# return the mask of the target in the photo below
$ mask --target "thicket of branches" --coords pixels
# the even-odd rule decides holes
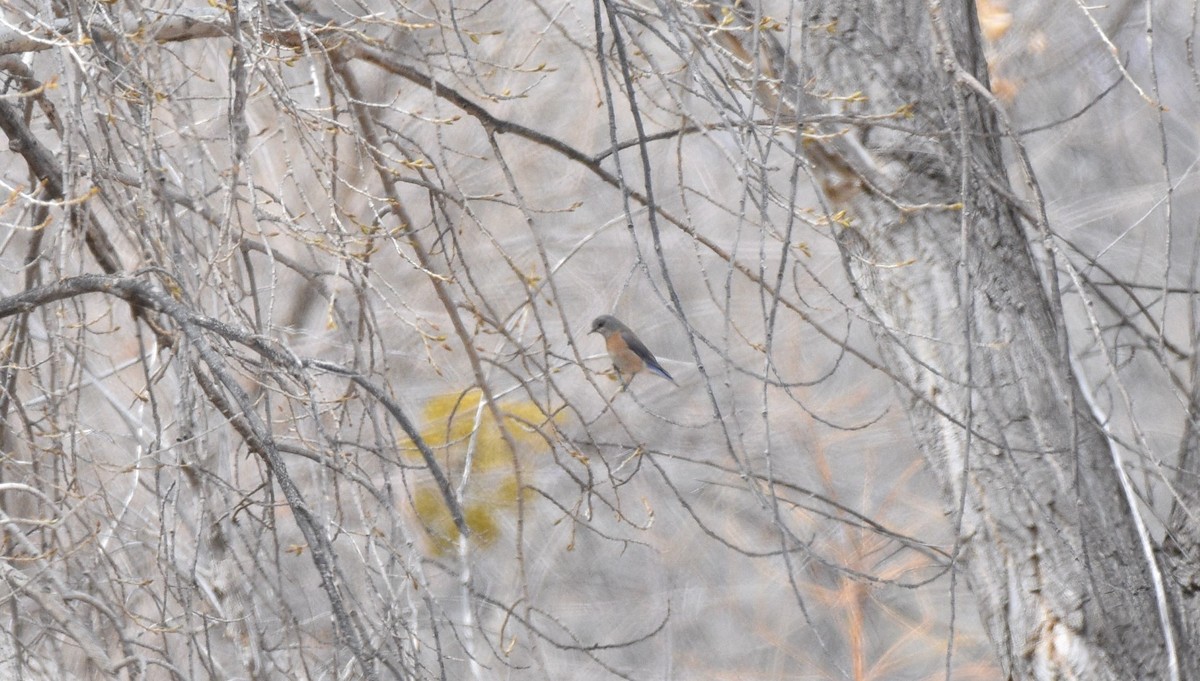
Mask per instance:
[[[897,229],[947,215],[958,231],[931,238],[959,277],[978,254],[970,220],[991,195],[1019,228],[987,246],[1032,266],[1024,289],[1045,300],[1062,332],[1061,374],[1078,379],[1080,402],[1132,498],[1105,500],[1134,512],[1152,557],[1137,550],[1114,565],[1173,566],[1145,588],[1184,594],[1195,553],[1197,212],[1190,206],[1195,140],[1181,113],[1200,90],[1187,34],[1142,32],[1188,12],[1182,5],[1022,7],[980,2],[981,35],[969,4],[899,3],[896,24],[875,23],[874,10],[786,3],[192,3],[12,1],[0,10],[0,129],[5,133],[0,292],[0,523],[3,527],[0,675],[6,678],[856,678],[997,678],[1045,652],[1003,618],[983,575],[980,534],[1003,535],[1007,517],[989,516],[987,458],[1027,474],[1029,507],[1052,523],[1094,511],[1036,481],[1030,450],[996,446],[987,375],[943,367],[921,353],[975,361],[1022,334],[935,324],[926,332],[887,317],[888,295],[936,321],[941,308],[905,297],[901,277],[923,278],[936,258],[896,256],[862,223],[873,209]],[[641,375],[623,391],[589,322],[610,312],[632,325],[680,384]],[[1147,601],[1154,632],[1179,645],[1191,634],[1185,605]],[[913,187],[946,180],[961,191],[915,203]],[[1097,576],[1085,536],[1066,566]],[[861,87],[831,87],[847,60],[859,64]],[[1012,575],[1033,565],[1050,551],[1011,558]],[[1062,642],[1086,626],[1070,620],[1045,640]],[[904,356],[938,375],[937,382],[904,370]],[[953,116],[934,105],[935,93],[963,104]],[[974,311],[970,276],[955,294]],[[1154,665],[1172,654],[1149,645]]]

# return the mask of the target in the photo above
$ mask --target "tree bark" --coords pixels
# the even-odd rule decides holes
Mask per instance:
[[[808,155],[834,222],[848,275],[871,320],[885,364],[897,377],[915,436],[960,525],[958,557],[1009,678],[1049,679],[1200,678],[1200,651],[1186,633],[1196,630],[1196,611],[1163,570],[1118,456],[1073,372],[1053,269],[1039,269],[1004,167],[1000,141],[1004,135],[986,92],[987,76],[973,2],[911,3],[846,1],[809,3],[800,56],[789,55],[765,32],[752,38],[724,36],[735,51],[781,85],[755,92],[763,104],[806,121],[833,113],[850,121],[809,127]],[[746,27],[763,18],[742,13]]]

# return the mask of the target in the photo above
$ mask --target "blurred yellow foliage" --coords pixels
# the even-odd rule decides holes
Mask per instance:
[[[996,42],[1005,35],[1012,26],[1012,15],[1005,0],[977,0],[976,5],[978,20],[985,39],[990,42]]]
[[[482,403],[480,390],[440,395],[430,399],[424,407],[422,437],[444,467],[452,488],[458,489],[464,474],[470,475],[462,499],[463,512],[474,545],[487,547],[499,537],[500,514],[516,511],[518,488],[512,466],[513,453],[486,404]],[[457,529],[439,490],[432,480],[417,485],[412,496],[413,509],[427,532],[429,550],[439,556],[454,550],[459,538]],[[559,419],[548,416],[535,402],[523,401],[500,405],[504,428],[518,450],[517,456],[546,452],[549,447],[544,437],[535,430]],[[420,454],[414,444],[404,449],[405,458],[420,462]]]

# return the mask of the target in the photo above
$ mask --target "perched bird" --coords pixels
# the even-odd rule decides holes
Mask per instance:
[[[673,378],[659,363],[655,357],[630,329],[617,319],[609,315],[602,315],[593,321],[590,333],[600,333],[604,339],[614,367],[620,375],[623,383],[628,384],[637,373],[645,369],[674,383]]]

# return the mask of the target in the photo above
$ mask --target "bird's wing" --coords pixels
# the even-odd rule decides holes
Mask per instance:
[[[622,330],[620,335],[627,345],[636,355],[642,359],[648,369],[653,373],[674,382],[669,373],[660,365],[658,361],[645,345],[630,331]]]

